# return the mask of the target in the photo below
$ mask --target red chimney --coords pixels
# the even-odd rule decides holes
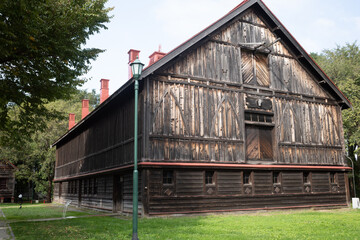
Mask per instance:
[[[159,50],[154,52],[154,53],[149,56],[150,60],[149,61],[149,66],[151,65],[160,59],[167,54],[162,52],[161,51],[161,44],[159,47]]]
[[[75,126],[75,114],[71,113],[69,113],[69,130],[73,127]]]
[[[138,50],[130,49],[128,52],[129,57],[128,68],[129,68],[128,73],[128,77],[129,79],[132,78],[133,74],[132,76],[131,66],[130,68],[130,63],[134,62],[139,55],[140,51]]]
[[[100,95],[100,104],[106,100],[109,96],[109,80],[107,79],[101,79],[100,82],[101,82]]]
[[[86,117],[89,113],[89,101],[88,99],[84,99],[83,101],[82,99],[82,119]]]

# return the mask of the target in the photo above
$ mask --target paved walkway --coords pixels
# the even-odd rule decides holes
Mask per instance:
[[[3,240],[14,240],[15,238],[15,237],[12,231],[10,226],[6,220],[6,218],[1,209],[0,210],[0,216],[4,218],[0,218],[0,239]]]

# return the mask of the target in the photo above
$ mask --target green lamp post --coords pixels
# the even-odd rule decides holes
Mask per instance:
[[[135,99],[134,106],[135,104],[134,123],[134,160],[133,183],[133,216],[132,214],[133,220],[133,227],[132,240],[138,240],[138,180],[137,159],[137,155],[138,149],[137,151],[138,135],[138,93],[139,85],[138,81],[141,75],[144,64],[139,61],[138,56],[135,61],[130,64],[133,75],[134,81]]]

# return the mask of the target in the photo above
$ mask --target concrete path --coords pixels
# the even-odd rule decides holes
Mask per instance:
[[[1,209],[0,210],[0,216],[4,218],[0,218],[0,239],[3,240],[14,240],[15,238],[15,237],[12,231],[10,226],[6,220],[6,218]]]

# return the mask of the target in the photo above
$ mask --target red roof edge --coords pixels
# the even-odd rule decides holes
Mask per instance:
[[[18,169],[18,167],[17,167],[9,160],[5,160],[5,163],[7,163],[11,165],[14,169]]]

